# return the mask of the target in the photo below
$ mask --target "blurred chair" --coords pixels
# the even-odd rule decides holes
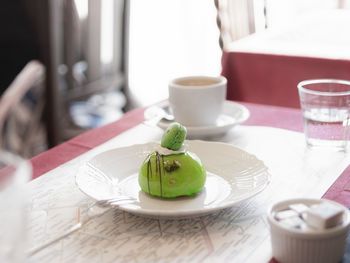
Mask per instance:
[[[219,41],[221,49],[226,49],[227,46],[232,42],[247,36],[255,32],[254,0],[214,0],[215,6],[217,10],[217,24],[220,31],[220,37]]]
[[[45,78],[45,117],[48,145],[52,147],[89,129],[103,124],[105,120],[113,121],[120,117],[129,106],[124,104],[127,102],[128,79],[127,81],[128,56],[129,0],[56,0],[52,1],[32,0],[23,0],[30,19],[31,25],[36,34],[40,53],[38,58],[45,66],[46,71]]]
[[[0,99],[0,129],[1,133],[0,142],[2,148],[26,158],[32,157],[47,148],[45,127],[42,122],[42,117],[44,106],[44,90],[43,86],[45,74],[45,68],[39,61],[30,61],[17,76],[15,79],[5,91]]]

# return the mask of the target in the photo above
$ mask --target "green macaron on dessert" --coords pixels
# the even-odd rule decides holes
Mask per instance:
[[[175,151],[179,150],[181,148],[186,137],[187,131],[185,127],[180,124],[176,122],[174,122],[168,127],[162,137],[161,144],[162,147]]]
[[[153,196],[164,198],[174,198],[182,196],[192,196],[202,191],[206,180],[206,171],[200,160],[196,154],[183,149],[183,144],[186,137],[186,128],[180,124],[175,122],[169,126],[163,135],[161,142],[161,147],[150,153],[146,158],[140,168],[138,180],[140,186],[143,191]]]

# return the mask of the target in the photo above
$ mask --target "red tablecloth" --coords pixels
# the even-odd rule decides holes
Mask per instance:
[[[43,153],[35,157],[31,161],[33,166],[34,172],[33,178],[36,178],[45,173],[91,149],[127,130],[139,124],[143,121],[143,113],[144,109],[137,109],[128,113],[121,119],[111,124],[95,129],[89,131]],[[302,119],[300,110],[288,108],[262,105],[247,103],[243,103],[250,111],[251,115],[245,125],[256,125],[267,126],[286,129],[294,131],[302,131]],[[337,201],[347,206],[350,206],[350,166],[343,173],[327,192],[324,197]]]
[[[330,78],[339,79],[350,79],[350,60],[340,59],[318,58],[286,55],[270,54],[265,54],[242,52],[227,52],[223,54],[222,63],[222,75],[226,77],[228,81],[227,99],[234,100],[280,106],[299,108],[299,99],[297,89],[297,85],[300,81],[308,79]]]

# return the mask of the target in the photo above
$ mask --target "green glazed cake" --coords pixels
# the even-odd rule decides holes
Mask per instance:
[[[188,151],[182,150],[182,145],[186,137],[186,128],[178,123],[172,123],[165,132],[162,138],[161,145],[166,150],[162,151],[156,150],[147,156],[140,168],[138,181],[140,186],[143,191],[153,196],[165,198],[174,198],[182,196],[191,196],[197,194],[203,189],[206,178],[206,172],[199,158],[193,153]]]

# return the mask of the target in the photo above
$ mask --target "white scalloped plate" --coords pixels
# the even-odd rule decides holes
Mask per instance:
[[[223,143],[198,141],[186,141],[186,148],[199,156],[207,171],[207,180],[203,191],[194,197],[183,197],[169,200],[151,197],[140,190],[138,183],[138,170],[144,159],[155,147],[156,143],[141,144],[112,150],[99,154],[80,167],[76,176],[76,183],[80,190],[97,201],[109,199],[120,195],[133,197],[136,201],[118,206],[119,209],[135,214],[154,217],[190,217],[206,214],[230,207],[259,193],[268,185],[270,176],[267,167],[253,155],[231,145]]]

